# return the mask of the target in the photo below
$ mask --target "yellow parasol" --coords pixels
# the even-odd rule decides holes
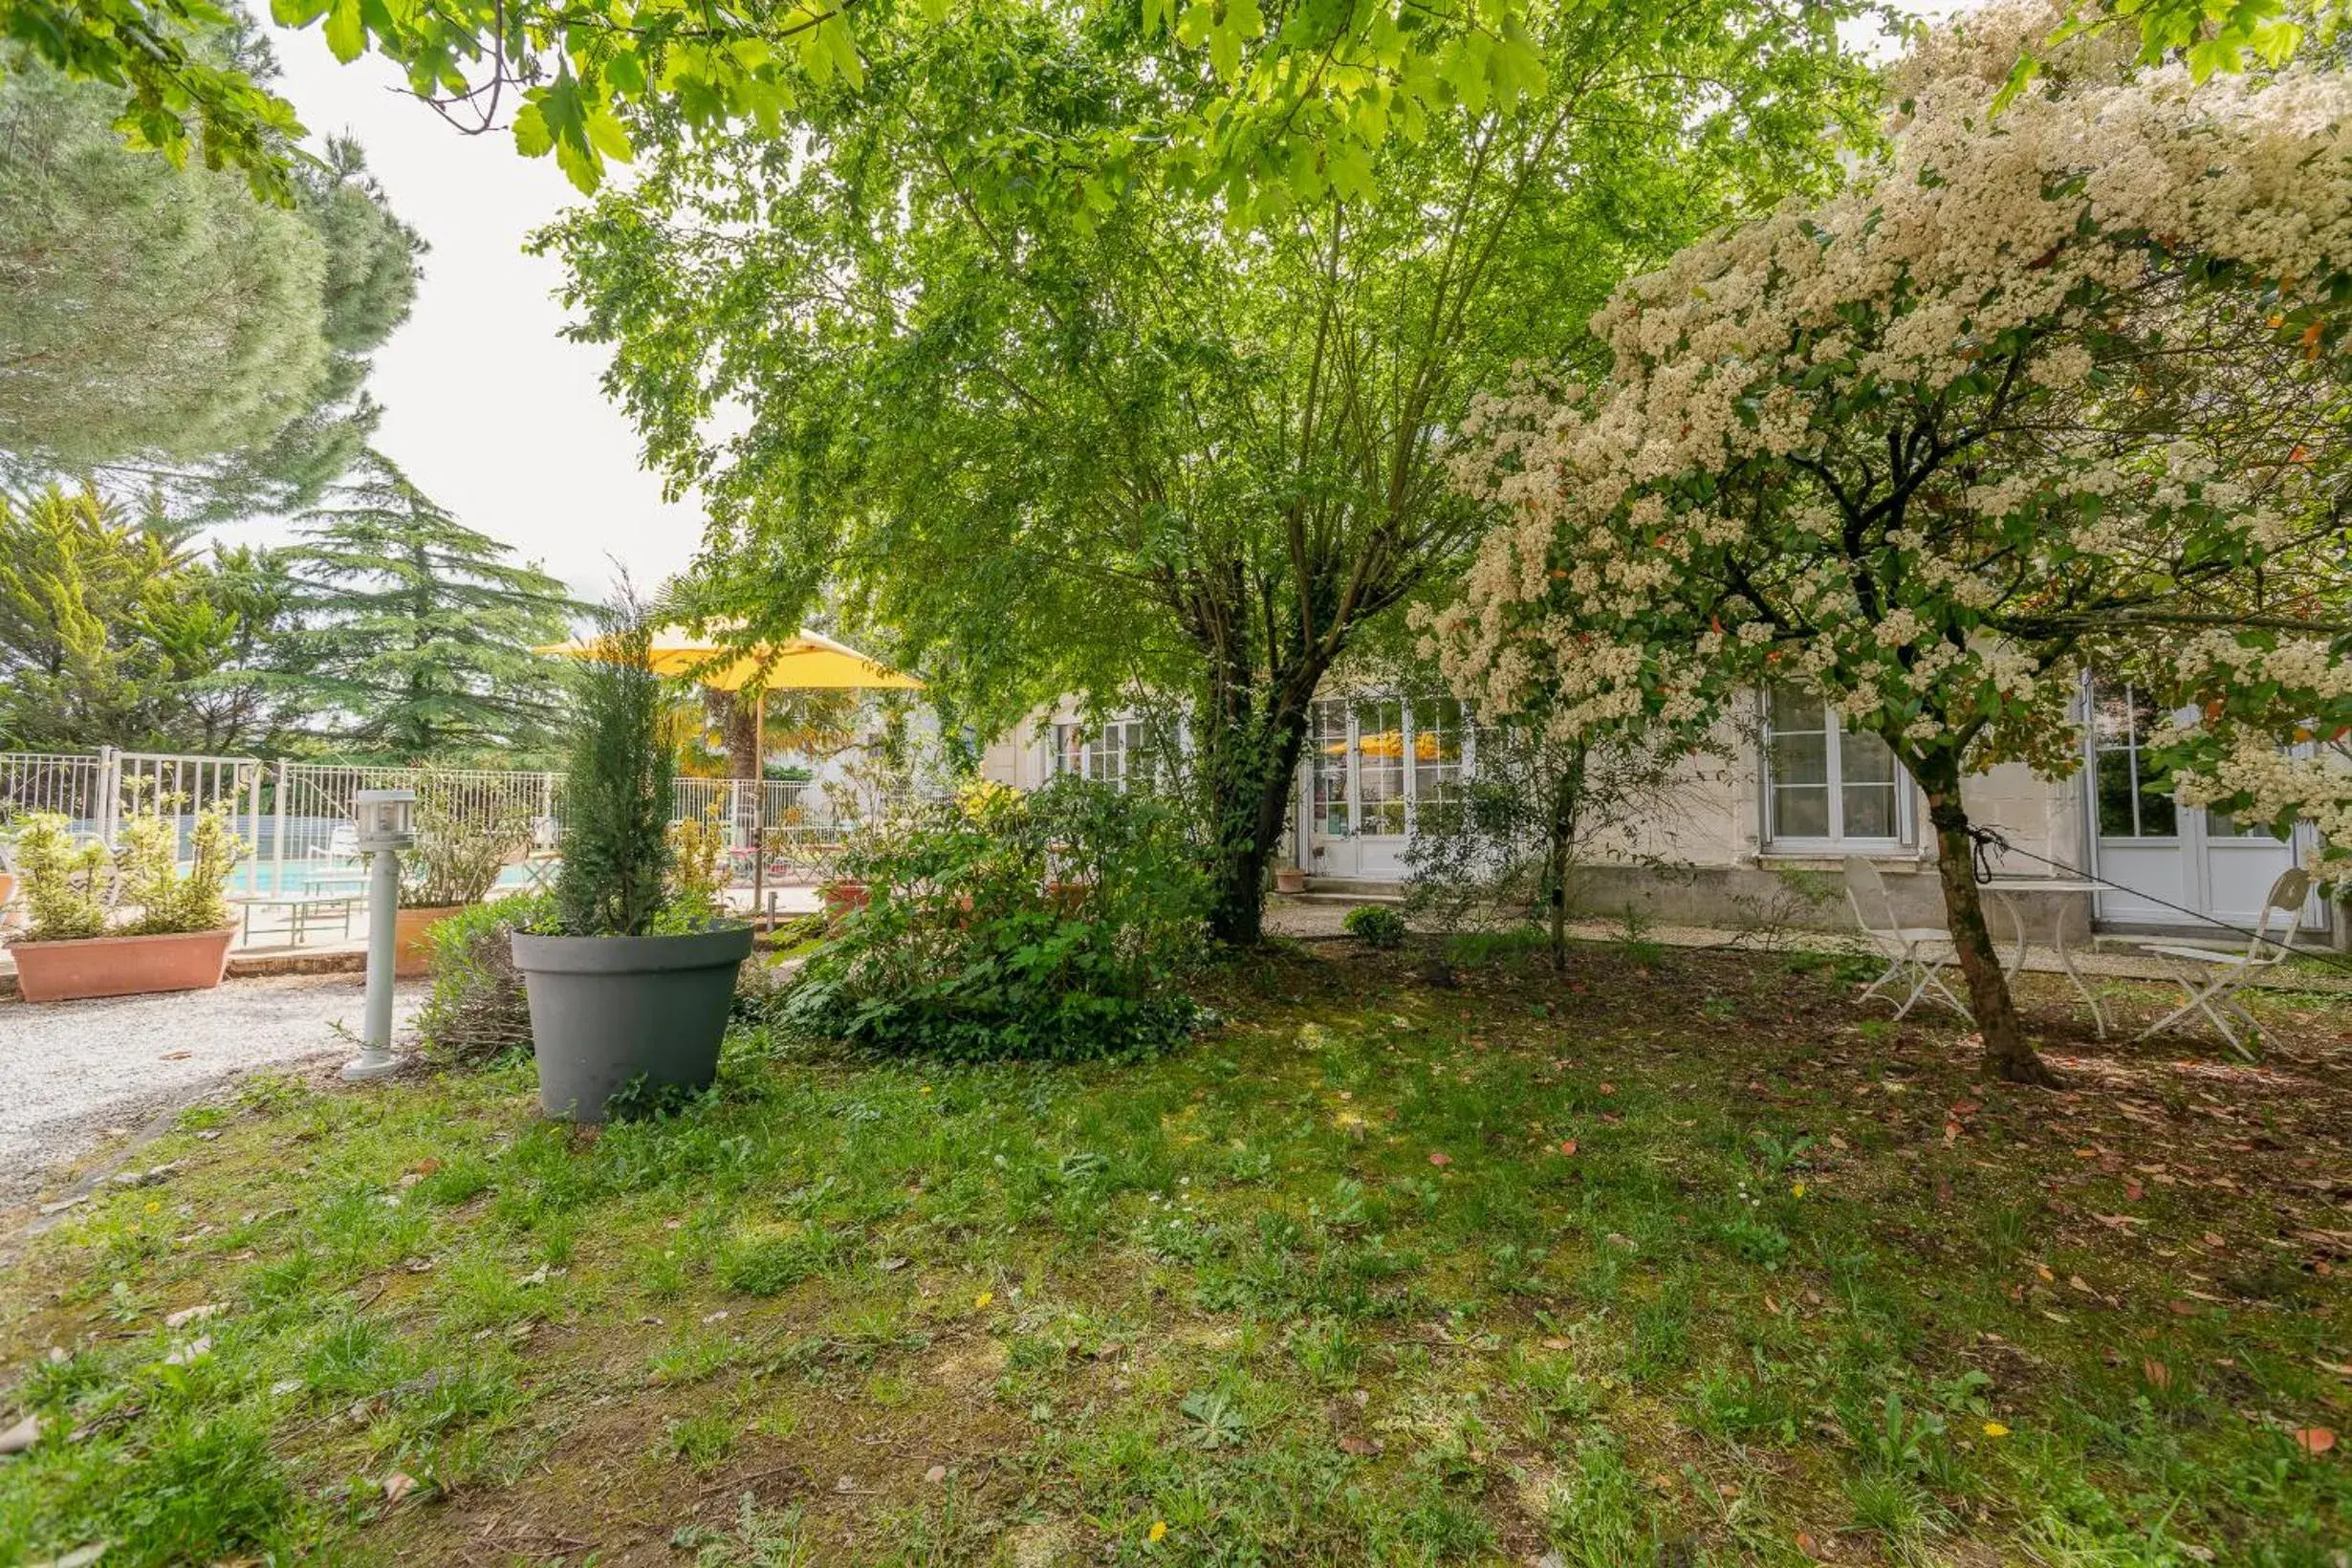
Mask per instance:
[[[742,648],[673,624],[654,631],[650,652],[652,667],[659,673],[720,690],[738,691],[756,685],[760,689],[925,689],[923,680],[883,665],[843,643],[805,628],[787,640]],[[599,637],[538,646],[534,652],[577,660],[597,657],[604,642]],[[764,703],[754,704],[754,755],[764,757]]]

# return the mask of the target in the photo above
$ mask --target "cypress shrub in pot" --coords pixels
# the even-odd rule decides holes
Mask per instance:
[[[680,901],[671,886],[673,759],[664,731],[665,695],[650,657],[650,627],[625,599],[593,657],[580,668],[552,929],[516,930],[512,938],[514,965],[524,977],[543,1109],[550,1115],[601,1122],[614,1096],[699,1091],[712,1082],[740,965],[751,949],[751,925],[724,921],[706,887]]]

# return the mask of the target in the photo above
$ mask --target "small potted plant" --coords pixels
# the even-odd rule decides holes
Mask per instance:
[[[741,963],[752,949],[751,925],[723,920],[707,887],[682,891],[672,878],[673,754],[666,738],[668,704],[650,657],[650,627],[626,599],[595,657],[584,661],[579,676],[573,745],[565,780],[565,815],[553,929],[516,930],[512,939],[515,967],[524,975],[544,1111],[599,1123],[617,1093],[697,1091],[712,1082]]]
[[[227,805],[197,813],[189,837],[191,859],[184,869],[178,862],[179,821],[163,815],[136,815],[123,823],[116,850],[95,840],[75,844],[70,820],[56,814],[30,813],[14,832],[14,857],[25,885],[31,926],[11,945],[20,992],[27,1001],[57,1001],[217,987],[221,983],[234,932],[225,896],[226,882],[243,849],[230,827]]]
[[[531,846],[535,817],[529,802],[499,791],[468,790],[446,773],[428,771],[415,783],[414,841],[403,860],[400,904],[396,919],[396,976],[420,977],[429,970],[431,928],[485,897],[495,884],[503,868]]]

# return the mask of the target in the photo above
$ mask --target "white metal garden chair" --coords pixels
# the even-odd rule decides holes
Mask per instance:
[[[1940,971],[1950,964],[1954,948],[1949,931],[1939,928],[1902,926],[1897,920],[1883,877],[1875,865],[1862,857],[1847,857],[1843,862],[1843,877],[1849,902],[1863,936],[1889,966],[1863,990],[1860,998],[1865,1001],[1888,987],[1907,983],[1910,989],[1892,1015],[1899,1020],[1931,991],[1964,1019],[1971,1018],[1968,1010],[1943,981]]]
[[[2244,953],[2168,944],[2140,944],[2140,949],[2165,961],[2188,1000],[2137,1036],[2135,1044],[2166,1031],[2194,1013],[2202,1013],[2233,1050],[2252,1057],[2251,1044],[2260,1039],[2261,1026],[2235,997],[2236,991],[2285,961],[2292,954],[2312,877],[2299,867],[2283,872],[2272,884]],[[2271,936],[2275,917],[2283,917],[2281,936]],[[2233,1019],[2248,1034],[2243,1043],[2231,1026]]]
[[[360,864],[362,858],[359,846],[356,823],[345,820],[335,823],[330,830],[327,843],[323,846],[316,844],[310,845],[306,853],[311,860],[325,862],[326,869],[333,870]]]

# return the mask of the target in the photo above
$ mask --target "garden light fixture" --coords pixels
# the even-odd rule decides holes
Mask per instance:
[[[390,1050],[397,917],[401,881],[400,853],[414,843],[413,816],[417,794],[412,790],[359,790],[353,796],[356,846],[370,861],[364,1018],[361,1054],[342,1070],[346,1080],[367,1080],[397,1072],[398,1064]]]

